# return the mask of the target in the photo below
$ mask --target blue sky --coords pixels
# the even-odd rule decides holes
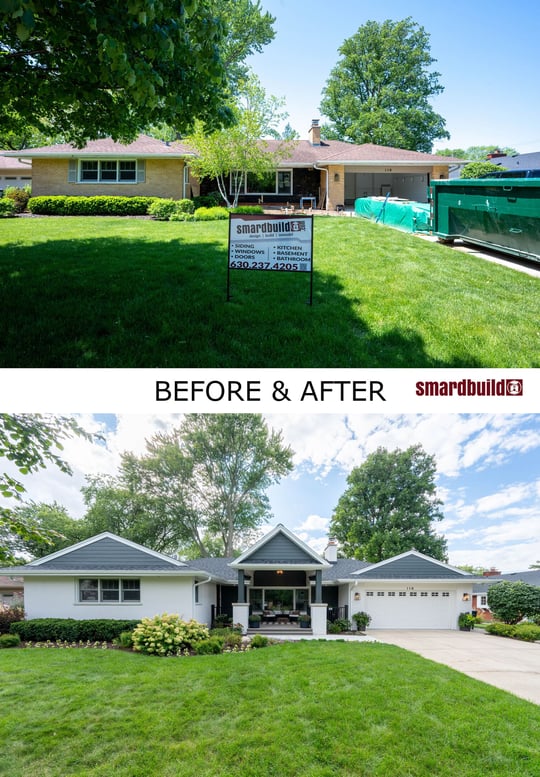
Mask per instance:
[[[269,94],[285,97],[291,125],[305,138],[312,118],[321,118],[319,108],[322,90],[329,75],[339,58],[338,47],[367,21],[401,20],[409,16],[430,34],[431,56],[438,61],[433,66],[446,90],[432,100],[433,108],[445,118],[450,140],[436,141],[434,148],[465,148],[472,145],[496,144],[515,148],[521,153],[540,151],[540,104],[538,97],[540,6],[535,0],[517,0],[513,3],[482,0],[455,0],[451,3],[393,0],[377,3],[360,0],[261,0],[262,7],[276,17],[274,41],[248,61]]]
[[[281,522],[297,533],[320,552],[326,544],[328,526],[333,510],[345,488],[347,475],[379,446],[404,449],[418,442],[437,459],[437,487],[444,504],[444,521],[437,526],[448,540],[450,563],[495,566],[504,572],[525,570],[540,557],[540,416],[515,414],[347,415],[319,414],[266,415],[269,426],[282,430],[285,441],[295,452],[295,472],[268,491],[274,516],[269,525]],[[85,428],[103,433],[104,442],[92,445],[79,439],[66,441],[64,456],[75,472],[70,478],[53,467],[24,479],[30,499],[47,502],[57,501],[65,506],[73,517],[81,517],[84,512],[80,491],[85,475],[103,472],[115,474],[122,451],[143,452],[145,439],[180,422],[182,416],[130,415],[91,415],[78,417]]]

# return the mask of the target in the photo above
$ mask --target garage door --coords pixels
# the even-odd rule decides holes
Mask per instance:
[[[372,617],[371,628],[397,629],[401,628],[414,629],[448,629],[455,628],[455,593],[451,591],[415,588],[415,590],[390,590],[374,589],[366,592],[366,609]]]

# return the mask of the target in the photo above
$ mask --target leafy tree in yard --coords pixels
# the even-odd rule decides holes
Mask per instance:
[[[65,507],[55,502],[51,504],[41,503],[26,503],[15,508],[13,512],[16,518],[28,525],[43,533],[47,539],[41,536],[33,536],[24,540],[20,538],[19,549],[24,555],[39,558],[79,542],[88,536],[84,522],[70,517]]]
[[[181,426],[170,432],[157,434],[147,441],[145,455],[124,454],[118,478],[94,478],[84,493],[89,507],[86,519],[90,533],[109,529],[158,550],[169,552],[185,549],[190,557],[213,555],[233,556],[236,548],[244,544],[261,522],[269,517],[269,505],[265,490],[292,469],[292,451],[283,444],[281,433],[269,429],[261,416],[253,414],[202,415],[192,414],[185,417]]]
[[[471,162],[462,168],[460,176],[463,179],[471,179],[480,178],[495,172],[507,169],[502,166],[496,165],[488,161],[483,162]]]
[[[100,0],[93,2],[60,2],[56,0],[11,0],[0,7],[0,123],[5,130],[20,133],[25,122],[48,134],[61,133],[70,141],[82,146],[87,139],[110,134],[115,140],[130,141],[148,125],[170,124],[178,131],[188,131],[197,117],[209,127],[227,126],[232,120],[228,98],[241,69],[242,58],[271,40],[273,19],[252,2],[221,0],[134,0],[123,3]],[[240,28],[237,16],[242,10],[249,25]]]
[[[325,137],[361,143],[371,143],[425,152],[431,151],[434,140],[449,137],[444,119],[433,110],[428,100],[443,91],[439,78],[440,74],[429,70],[435,61],[430,55],[429,34],[409,17],[396,23],[388,19],[382,23],[369,21],[343,43],[339,50],[341,58],[332,71],[324,89],[320,111],[331,120],[331,125],[325,127]]]
[[[221,196],[228,206],[236,206],[247,175],[264,181],[265,177],[275,175],[275,170],[279,162],[286,154],[290,147],[288,142],[284,141],[276,147],[270,148],[270,144],[264,138],[270,136],[277,137],[276,125],[285,115],[282,111],[283,101],[272,96],[267,97],[256,77],[253,76],[241,85],[239,99],[232,109],[235,117],[235,125],[227,129],[212,131],[202,122],[197,122],[193,133],[186,139],[186,143],[196,150],[197,156],[190,160],[190,166],[194,174],[199,178],[210,178],[215,180]],[[256,191],[265,191],[255,184],[251,188]]]
[[[342,545],[346,555],[372,562],[378,562],[400,553],[415,549],[442,561],[446,560],[446,540],[435,533],[431,524],[444,518],[440,509],[442,502],[437,498],[435,484],[436,466],[434,457],[427,454],[419,444],[404,451],[398,449],[393,451],[380,448],[368,456],[363,464],[353,469],[347,480],[347,489],[340,498],[332,518],[330,531]]]
[[[62,440],[75,435],[91,439],[90,435],[81,428],[74,418],[46,416],[37,414],[19,415],[0,414],[0,457],[5,457],[14,464],[23,476],[44,468],[51,463],[55,465],[64,473],[71,474],[71,467],[61,458],[60,453],[63,449]],[[30,517],[22,512],[0,505],[0,563],[14,563],[20,540],[40,542],[48,542],[51,538],[50,533],[41,527]],[[0,496],[21,501],[26,489],[18,479],[5,472],[0,474]]]
[[[534,586],[521,581],[512,582],[508,581],[502,581],[491,586],[488,591],[488,606],[496,618],[510,624],[517,624],[524,618],[540,615],[540,587]]]

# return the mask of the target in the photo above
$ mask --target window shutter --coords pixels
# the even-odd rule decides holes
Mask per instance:
[[[69,159],[68,178],[68,183],[77,183],[77,175],[78,163],[76,159]]]
[[[137,160],[137,183],[144,183],[145,181],[145,160]]]

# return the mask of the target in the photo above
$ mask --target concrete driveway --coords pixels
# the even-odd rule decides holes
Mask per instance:
[[[399,630],[395,631],[368,629],[368,635],[377,641],[395,645],[417,653],[426,658],[446,665],[469,676],[495,686],[540,705],[540,644],[523,642],[489,635],[480,630],[470,632],[427,630]]]

